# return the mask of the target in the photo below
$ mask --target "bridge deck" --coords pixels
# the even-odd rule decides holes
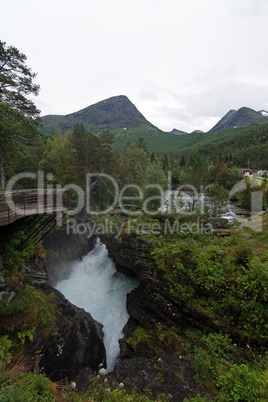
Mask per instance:
[[[47,214],[67,211],[70,207],[69,191],[62,189],[32,189],[30,190],[21,190],[5,192],[0,192],[0,226],[8,225],[23,217],[39,214]]]

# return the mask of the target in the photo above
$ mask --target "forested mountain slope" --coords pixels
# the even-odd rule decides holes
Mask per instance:
[[[74,128],[75,124],[80,123],[89,131],[96,134],[105,129],[113,130],[114,129],[134,129],[140,125],[144,125],[151,130],[159,130],[144,118],[145,117],[140,113],[136,107],[126,96],[120,95],[104,100],[73,113],[64,116],[60,115],[49,115],[41,117],[43,125],[40,131],[47,134],[54,134],[55,129],[60,129],[64,131]]]

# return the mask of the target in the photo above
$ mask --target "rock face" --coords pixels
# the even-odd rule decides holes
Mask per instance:
[[[78,376],[80,371],[86,368],[90,371],[97,371],[99,364],[106,364],[105,350],[103,340],[102,325],[95,321],[90,314],[79,308],[71,304],[61,293],[47,285],[43,285],[43,291],[48,294],[52,295],[55,306],[60,313],[56,315],[53,327],[48,338],[45,338],[39,330],[30,348],[30,353],[35,354],[38,350],[40,354],[39,366],[52,380],[59,380],[65,378],[74,379]]]
[[[242,127],[248,126],[252,124],[261,124],[267,122],[267,117],[266,115],[246,107],[243,107],[238,110],[230,110],[213,128],[209,131],[213,132],[231,128]]]
[[[6,288],[5,281],[3,273],[4,269],[3,264],[1,258],[0,259],[0,291],[5,291]]]
[[[67,236],[64,231],[55,231],[44,243],[46,251],[41,247],[35,249],[34,254],[23,267],[17,268],[16,276],[6,284],[4,277],[4,265],[0,258],[0,298],[5,297],[10,303],[16,294],[16,289],[24,283],[28,283],[44,293],[50,305],[44,313],[51,317],[47,328],[37,327],[33,340],[28,347],[27,353],[36,359],[36,370],[41,370],[53,380],[84,378],[82,373],[91,373],[98,370],[100,364],[106,365],[106,354],[103,339],[102,325],[94,320],[91,315],[84,310],[73,305],[59,292],[48,284],[47,265],[48,261],[50,270],[58,275],[57,270],[64,267],[67,276],[70,262],[88,253],[93,247],[94,239],[87,240],[78,236]],[[47,262],[45,258],[47,253]]]
[[[109,376],[109,382],[119,385],[119,378],[121,378],[124,384],[126,392],[131,392],[134,386],[141,392],[146,389],[150,388],[150,397],[156,400],[163,393],[167,396],[167,400],[182,401],[197,393],[197,386],[194,380],[195,373],[188,360],[185,356],[176,357],[168,356],[159,358],[155,357],[151,358],[146,358],[138,357],[121,361],[117,364],[115,372],[111,373]],[[178,372],[181,379],[178,382]]]
[[[93,236],[88,239],[84,236],[81,236],[77,234],[67,234],[65,230],[57,230],[43,240],[43,245],[46,251],[46,264],[50,283],[53,285],[58,281],[68,277],[70,272],[70,267],[75,260],[78,260],[88,253],[93,249],[95,241],[95,237]]]
[[[155,241],[145,239],[141,236],[134,234],[123,235],[120,242],[116,239],[106,236],[100,236],[101,240],[106,246],[110,256],[116,262],[118,270],[126,274],[130,274],[136,276],[140,283],[140,286],[127,295],[127,309],[130,316],[136,323],[144,328],[149,329],[155,328],[156,324],[160,322],[171,327],[173,325],[185,328],[193,326],[202,329],[207,328],[213,329],[213,324],[209,322],[204,322],[203,317],[195,315],[193,312],[186,311],[183,301],[178,298],[173,299],[165,289],[165,280],[162,275],[154,270],[153,263],[150,253],[157,246]],[[185,261],[186,264],[190,262]],[[128,333],[128,326],[126,330]]]
[[[30,278],[31,285],[36,286],[43,285],[41,284],[46,284],[48,281],[47,269],[45,260],[37,256],[33,256],[29,261],[27,265],[21,269],[22,274]]]
[[[55,309],[58,313],[55,316],[53,327],[49,330],[50,334],[46,338],[39,330],[30,349],[30,354],[36,354],[37,350],[40,354],[39,367],[43,367],[44,372],[53,380],[57,380],[65,378],[72,379],[80,376],[81,370],[92,371],[97,371],[99,364],[106,366],[106,355],[103,340],[102,325],[94,320],[91,315],[84,310],[73,305],[58,291],[46,283],[48,278],[53,286],[56,282],[68,276],[72,262],[87,254],[93,248],[95,239],[91,238],[88,240],[83,236],[68,234],[63,230],[56,231],[46,238],[43,244],[46,254],[46,263],[42,260],[36,260],[29,266],[25,269],[35,273],[33,279],[32,284],[36,286],[40,286],[43,291],[52,298]]]
[[[185,353],[185,346],[181,341],[184,331],[190,328],[209,328],[210,324],[192,312],[186,310],[183,301],[178,298],[174,299],[165,289],[166,285],[165,278],[154,268],[151,252],[156,246],[156,242],[134,234],[123,234],[119,241],[109,236],[101,236],[101,241],[106,244],[109,254],[115,261],[119,270],[125,273],[135,275],[140,282],[140,286],[127,295],[127,308],[130,318],[124,330],[124,338],[120,340],[121,352],[119,361],[112,372],[108,374],[108,381],[119,386],[120,382],[124,383],[126,391],[130,392],[134,385],[141,394],[145,389],[150,389],[150,396],[156,399],[164,392],[170,400],[182,401],[187,397],[196,396],[199,391],[202,395],[206,395],[206,389],[198,389],[194,379],[195,373],[192,362]],[[171,328],[179,328],[180,334],[168,333]],[[166,333],[162,332],[161,327],[166,328]]]

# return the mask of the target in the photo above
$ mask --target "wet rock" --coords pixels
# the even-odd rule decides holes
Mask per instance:
[[[81,369],[88,367],[93,371],[97,371],[99,364],[102,363],[106,366],[106,358],[103,340],[102,325],[94,320],[89,313],[71,304],[61,293],[47,285],[42,290],[54,298],[55,307],[60,313],[55,316],[54,324],[49,336],[45,337],[40,330],[38,331],[30,349],[30,354],[34,355],[38,352],[40,354],[39,367],[43,367],[44,373],[54,380],[59,380],[65,378],[70,380],[75,379]]]
[[[32,286],[39,286],[48,282],[48,278],[46,264],[45,260],[36,256],[32,257],[34,258],[31,258],[26,266],[21,268],[21,271],[25,278],[27,278],[30,282]]]
[[[225,220],[221,218],[211,217],[210,218],[209,216],[208,221],[211,225],[213,230],[214,229],[220,229],[224,227],[225,225]]]
[[[201,315],[185,309],[185,303],[178,297],[172,298],[168,290],[169,285],[166,281],[161,272],[156,270],[151,256],[151,252],[156,246],[156,241],[145,239],[135,234],[123,235],[120,241],[114,238],[102,235],[101,240],[107,247],[110,256],[123,271],[123,266],[139,279],[140,286],[127,295],[127,309],[130,316],[137,324],[147,329],[154,328],[157,323],[160,322],[170,327],[174,325],[182,328],[193,327],[203,329],[208,328],[215,329],[215,326]],[[191,263],[184,257],[186,266]]]
[[[94,376],[94,372],[88,367],[83,367],[85,368],[80,369],[77,376],[76,377],[76,384],[77,388],[79,391],[83,391],[87,389],[91,382],[91,380]]]
[[[66,228],[64,227],[59,230],[56,230],[51,234],[45,237],[43,241],[43,245],[46,251],[46,262],[49,280],[53,287],[57,281],[68,278],[73,262],[80,259],[91,251],[94,246],[96,237],[92,236],[88,239],[84,236],[77,234],[72,233],[74,232],[67,233]]]
[[[123,273],[137,277],[141,281],[145,280],[146,282],[148,277],[150,277],[150,281],[158,281],[157,277],[150,267],[151,262],[150,253],[156,245],[156,241],[146,240],[141,236],[134,234],[127,235],[123,235],[119,242],[116,238],[103,235],[100,236],[100,240],[106,245],[109,255],[115,262],[119,271]]]
[[[7,299],[7,302],[10,303],[11,301],[15,296],[16,295],[15,292],[5,291],[1,291],[0,294],[0,301],[4,300],[2,299]]]
[[[138,392],[146,394],[155,400],[163,394],[169,395],[169,399],[176,401],[182,401],[186,398],[194,397],[200,391],[197,386],[194,380],[195,373],[189,360],[185,357],[179,358],[180,357],[165,356],[160,359],[156,358],[146,358],[138,357],[121,361],[116,365],[114,371],[108,375],[108,381],[116,386],[123,382],[125,391],[129,394],[135,386]],[[200,393],[204,394],[205,390]]]
[[[0,256],[0,290],[4,290],[6,288],[4,276],[3,272],[4,270],[3,264]]]

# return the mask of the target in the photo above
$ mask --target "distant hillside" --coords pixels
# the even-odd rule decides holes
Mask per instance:
[[[76,123],[82,123],[87,130],[93,133],[98,133],[105,129],[115,130],[119,129],[124,130],[131,130],[136,128],[141,125],[153,131],[158,131],[157,127],[146,120],[144,116],[140,113],[136,107],[126,96],[120,95],[99,102],[74,113],[69,114],[64,116],[60,115],[49,115],[41,117],[43,125],[40,131],[47,134],[54,134],[55,130],[59,129],[64,132],[69,129],[73,129]]]
[[[154,136],[147,132],[141,132],[140,129],[134,130],[124,136],[115,136],[114,149],[122,153],[128,141],[134,142],[140,137],[144,137],[147,145],[147,149],[151,152],[162,154],[167,153],[172,160],[175,158],[180,159],[183,155],[186,161],[190,156],[198,154],[211,163],[215,163],[221,159],[230,165],[241,167],[247,166],[249,158],[251,167],[257,170],[263,169],[268,171],[268,159],[267,155],[268,143],[268,122],[260,125],[252,125],[244,127],[228,129],[218,132],[194,133],[183,135],[176,135],[169,133],[160,133]]]
[[[169,132],[172,134],[178,135],[182,135],[189,134],[187,132],[180,130],[178,130],[174,128],[172,131]]]
[[[230,110],[210,131],[214,132],[232,128],[243,127],[248,126],[254,124],[260,124],[268,122],[268,113],[263,110],[258,112],[252,109],[245,107],[241,107],[238,111],[234,110]]]
[[[250,161],[250,167],[256,170],[268,170],[268,158],[267,154],[268,144],[268,120],[267,123],[253,125],[232,129],[228,129],[218,132],[209,132],[204,135],[202,142],[193,144],[187,143],[184,149],[180,149],[180,153],[185,154],[197,153],[201,154],[206,158],[214,162],[221,159],[230,164],[240,167],[247,166],[249,159]]]
[[[190,133],[180,130],[178,130],[174,128],[173,130],[169,132],[170,134],[181,135],[189,134]],[[204,133],[204,131],[200,130],[195,130],[191,132],[193,133],[191,134],[196,133]]]
[[[205,132],[201,130],[194,130],[192,133],[192,134],[197,133],[201,134]]]
[[[222,158],[231,162],[235,160],[237,165],[244,166],[249,157],[252,162],[258,159],[259,168],[268,169],[267,161],[268,131],[268,113],[264,110],[257,112],[246,107],[228,112],[207,134],[197,130],[190,134],[174,129],[171,133],[163,132],[147,120],[130,101],[126,96],[116,96],[97,103],[79,111],[65,116],[57,115],[44,116],[42,131],[47,134],[53,134],[58,127],[62,133],[74,127],[76,123],[82,123],[87,130],[96,134],[107,128],[115,135],[113,146],[121,154],[129,141],[133,143],[141,137],[145,139],[148,151],[161,154],[168,153],[181,157],[200,152],[212,161]]]

